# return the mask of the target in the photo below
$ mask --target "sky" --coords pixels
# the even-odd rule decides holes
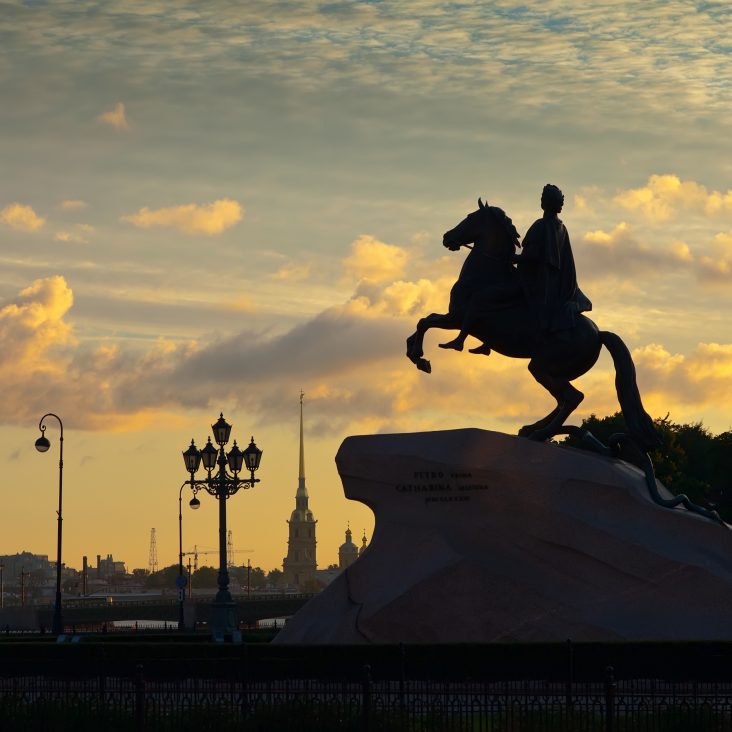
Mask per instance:
[[[732,429],[732,179],[729,122],[732,111],[732,10],[728,3],[672,0],[459,3],[430,0],[314,2],[121,0],[117,2],[5,0],[0,5],[0,449],[3,460],[0,554],[24,550],[55,556],[59,428],[48,421],[49,453],[34,451],[40,416],[53,411],[64,423],[64,562],[80,568],[82,556],[111,555],[132,567],[148,567],[150,531],[156,529],[159,566],[178,561],[178,491],[186,477],[181,456],[193,437],[201,448],[222,411],[242,447],[252,435],[263,452],[258,485],[231,498],[227,509],[238,561],[270,569],[281,566],[297,486],[300,389],[305,393],[305,474],[318,529],[318,566],[333,564],[349,523],[357,540],[373,531],[370,509],[344,498],[333,457],[346,435],[477,427],[513,433],[555,406],[521,361],[441,351],[437,331],[425,339],[433,374],[420,373],[404,356],[406,338],[422,315],[443,311],[465,254],[444,250],[441,235],[476,208],[478,196],[506,211],[522,235],[539,215],[540,190],[548,181],[561,187],[580,285],[593,302],[592,320],[623,337],[633,354],[644,401],[651,416],[703,423],[715,433]],[[617,411],[611,360],[606,354],[576,385],[587,397],[571,421]],[[184,513],[184,551],[218,546],[215,499],[204,495],[200,511]]]

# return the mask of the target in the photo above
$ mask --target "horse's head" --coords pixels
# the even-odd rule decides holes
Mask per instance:
[[[453,251],[457,251],[460,247],[472,244],[486,253],[495,256],[502,254],[509,257],[513,254],[514,248],[518,246],[518,235],[511,221],[501,209],[484,204],[479,197],[478,202],[479,208],[471,213],[456,226],[443,235],[443,246]]]

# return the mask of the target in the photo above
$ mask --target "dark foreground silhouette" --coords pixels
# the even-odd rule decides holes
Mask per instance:
[[[516,266],[518,235],[511,221],[501,209],[483,204],[479,199],[479,208],[443,236],[443,245],[453,251],[472,244],[472,248],[465,260],[458,279],[451,291],[448,312],[444,314],[433,313],[419,320],[416,331],[407,339],[407,356],[422,372],[431,373],[431,363],[424,358],[423,345],[424,334],[431,328],[462,330],[482,341],[483,345],[472,351],[486,355],[492,350],[512,358],[529,359],[528,371],[557,400],[557,406],[546,416],[533,423],[522,427],[518,434],[537,440],[545,440],[557,433],[585,396],[569,382],[588,372],[597,361],[602,345],[608,349],[615,365],[617,394],[629,435],[643,452],[659,447],[661,439],[651,418],[645,410],[637,387],[635,369],[631,355],[621,338],[612,332],[599,330],[593,321],[583,315],[581,305],[571,309],[572,303],[561,303],[564,321],[559,329],[553,329],[550,321],[557,312],[544,311],[527,295],[526,278],[522,279]],[[444,346],[455,347],[454,341]]]

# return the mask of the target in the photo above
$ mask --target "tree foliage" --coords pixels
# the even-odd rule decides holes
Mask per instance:
[[[176,579],[179,573],[179,565],[175,564],[166,567],[156,572],[147,575],[144,581],[145,588],[158,588],[175,589],[176,585]]]
[[[715,436],[702,423],[676,424],[667,416],[654,421],[663,438],[663,445],[650,454],[657,477],[675,495],[683,493],[696,503],[716,509],[722,518],[728,521],[732,520],[732,432],[725,432]],[[606,445],[613,434],[626,432],[622,413],[617,413],[604,417],[591,416],[582,422],[582,426]],[[571,436],[562,443],[574,447],[581,446],[577,437]]]
[[[218,571],[216,568],[209,566],[202,566],[193,572],[191,579],[192,587],[197,588],[214,588],[218,586]]]

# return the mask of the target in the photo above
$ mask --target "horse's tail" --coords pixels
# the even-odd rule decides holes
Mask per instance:
[[[636,373],[631,354],[622,339],[612,332],[606,331],[600,331],[599,335],[603,344],[609,351],[613,360],[616,372],[616,390],[623,415],[629,434],[645,452],[650,451],[662,445],[662,438],[649,414],[644,409],[636,381]]]

